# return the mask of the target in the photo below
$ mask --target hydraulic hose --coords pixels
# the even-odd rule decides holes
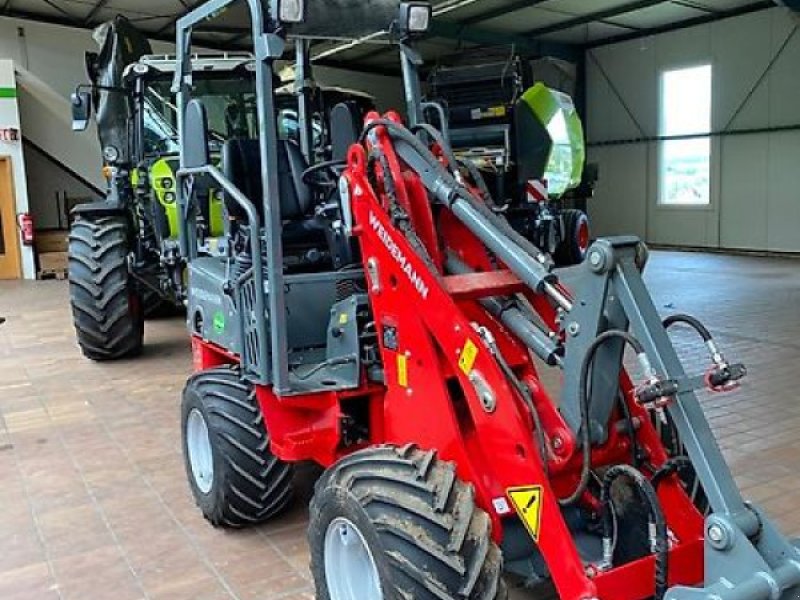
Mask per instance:
[[[528,285],[539,293],[546,293],[568,311],[572,306],[555,287],[556,277],[549,272],[551,261],[536,247],[512,228],[508,222],[500,218],[483,203],[477,199],[446,170],[427,147],[405,127],[385,119],[378,119],[367,124],[360,138],[364,141],[372,130],[383,126],[392,137],[406,143],[417,155],[402,157],[408,162],[422,174],[428,173],[422,180],[438,201],[448,206],[459,219],[493,252],[504,262]]]
[[[652,485],[656,490],[666,478],[670,476],[684,471],[685,472],[690,470],[694,467],[688,457],[680,456],[668,460],[655,474],[652,479]]]
[[[687,325],[694,329],[702,338],[705,343],[712,341],[713,337],[707,328],[696,318],[689,315],[681,314],[677,314],[666,318],[663,322],[664,329],[668,329],[674,325],[680,323]]]
[[[581,497],[589,484],[591,473],[591,455],[592,443],[590,415],[591,399],[588,389],[590,371],[597,351],[603,344],[612,339],[622,339],[633,348],[637,355],[644,355],[644,349],[642,345],[634,336],[627,332],[619,330],[609,330],[596,337],[589,346],[583,359],[581,366],[579,384],[579,401],[581,413],[582,460],[581,475],[578,485],[572,494],[568,497],[558,501],[563,506],[569,506],[575,504]]]
[[[543,469],[546,476],[548,472],[548,461],[549,455],[547,442],[541,417],[534,403],[530,390],[516,375],[501,353],[495,342],[493,340],[490,344],[490,349],[507,380],[516,390],[523,400],[534,422],[535,433],[534,440],[538,447]]]
[[[602,521],[605,559],[611,561],[611,557],[613,521],[611,502],[611,489],[616,480],[624,476],[630,479],[640,492],[649,507],[650,515],[650,533],[653,550],[656,555],[655,582],[655,593],[654,600],[663,600],[668,588],[669,550],[667,523],[656,492],[654,487],[641,472],[628,465],[618,465],[609,469],[605,475],[602,488],[601,501],[603,508],[603,516]]]
[[[444,138],[444,137],[439,130],[427,123],[421,123],[412,128],[411,131],[415,133],[422,131],[433,139],[434,142],[439,145],[444,155],[448,162],[451,172],[455,175],[455,171],[458,167],[458,161],[450,146]]]
[[[629,407],[623,394],[620,393],[618,397],[619,405],[625,419],[627,426],[629,435],[631,439],[631,446],[632,464],[636,467],[640,467],[642,460],[641,449],[640,449],[635,422]]]
[[[715,391],[722,391],[742,379],[747,373],[746,367],[742,364],[728,364],[708,329],[696,318],[683,314],[677,314],[664,319],[663,326],[667,329],[676,324],[681,323],[687,325],[696,331],[701,337],[709,353],[714,367],[706,374],[706,382],[709,388]]]

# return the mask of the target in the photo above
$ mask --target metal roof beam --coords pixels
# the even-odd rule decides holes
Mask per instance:
[[[472,16],[458,22],[464,25],[472,25],[491,20],[509,14],[537,6],[550,0],[515,0],[515,1]]]
[[[756,3],[718,12],[711,14],[706,14],[686,20],[669,23],[665,25],[642,30],[637,33],[624,34],[604,39],[585,45],[584,49],[589,49],[642,38],[714,22],[730,18],[762,11],[776,6],[773,0],[763,0]]]
[[[710,14],[717,14],[719,11],[710,7],[700,4],[691,0],[671,0],[671,4],[672,3],[676,5]]]
[[[180,19],[192,12],[196,8],[204,4],[208,0],[199,0],[191,4],[181,1],[181,3],[186,9],[174,17],[165,25],[156,31],[154,35],[162,35],[174,28]]]
[[[551,25],[535,29],[525,32],[524,36],[538,36],[553,33],[596,22],[602,21],[669,2],[669,0],[637,0],[627,4],[595,12],[589,13]]]
[[[90,11],[85,18],[83,22],[87,25],[91,25],[95,16],[111,1],[109,0],[98,0],[93,6]]]
[[[78,26],[82,25],[80,18],[64,9],[51,0],[41,0],[56,11],[63,16],[65,20],[73,26],[79,25]]]
[[[495,31],[482,28],[443,21],[434,21],[427,37],[436,37],[475,44],[481,46],[513,46],[522,54],[547,55],[574,61],[580,55],[580,46],[552,42],[538,41],[528,36]]]

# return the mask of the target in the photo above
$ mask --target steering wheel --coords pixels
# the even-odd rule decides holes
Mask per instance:
[[[333,160],[331,161],[325,161],[314,165],[305,170],[302,175],[302,181],[307,185],[314,187],[335,187],[342,172],[346,166],[346,161],[342,160]]]

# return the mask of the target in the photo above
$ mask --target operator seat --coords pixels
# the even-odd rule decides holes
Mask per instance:
[[[346,101],[338,104],[332,109],[330,117],[331,147],[331,158],[335,161],[346,161],[349,149],[353,144],[357,143],[364,126],[364,114],[356,102]]]
[[[314,195],[308,185],[303,182],[302,176],[308,165],[299,147],[293,141],[283,140],[278,142],[278,174],[280,189],[280,205],[281,217],[284,224],[283,231],[284,245],[288,247],[306,245],[313,246],[325,243],[324,226],[313,214],[314,204]],[[222,151],[222,169],[226,177],[244,193],[255,205],[263,225],[264,219],[260,153],[260,142],[256,139],[230,139],[224,145]],[[226,205],[229,215],[237,219],[245,219],[246,215],[240,206],[226,195]]]

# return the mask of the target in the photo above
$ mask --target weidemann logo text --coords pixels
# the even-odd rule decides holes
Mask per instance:
[[[427,299],[429,292],[429,288],[425,282],[409,263],[408,259],[376,216],[370,211],[369,218],[370,224],[373,229],[394,259],[400,266],[402,270],[423,299]]]

